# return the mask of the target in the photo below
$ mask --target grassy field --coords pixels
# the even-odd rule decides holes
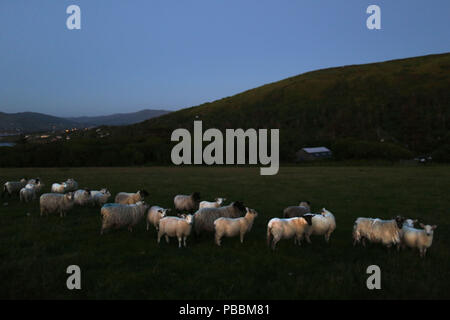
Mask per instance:
[[[116,230],[100,236],[100,210],[92,208],[76,208],[63,219],[58,216],[40,217],[37,201],[26,205],[19,203],[18,199],[5,200],[9,206],[0,206],[0,299],[32,298],[45,299],[335,299],[392,299],[421,298],[425,299],[450,298],[450,166],[412,167],[392,167],[283,167],[277,176],[260,176],[258,168],[183,168],[161,167],[135,168],[56,168],[0,169],[0,181],[15,180],[23,176],[32,177],[39,176],[46,184],[45,191],[49,190],[51,183],[74,177],[82,187],[99,188],[107,186],[114,196],[119,191],[135,191],[140,188],[148,189],[150,196],[146,202],[172,208],[174,194],[200,191],[203,200],[223,196],[230,200],[243,200],[247,206],[255,208],[259,213],[253,229],[247,236],[242,246],[236,238],[224,239],[222,248],[214,246],[212,235],[188,239],[188,249],[178,249],[174,238],[168,246],[164,241],[158,248],[155,230],[147,232],[143,221],[131,234],[125,230]],[[437,224],[433,245],[425,259],[420,259],[417,251],[407,250],[399,253],[376,245],[353,248],[351,232],[355,218],[359,216],[390,218],[398,214],[419,219],[425,223]],[[282,241],[274,253],[266,245],[266,225],[270,218],[280,216],[284,207],[295,204],[302,199],[311,201],[314,212],[324,206],[336,215],[337,227],[328,246],[321,237],[313,237],[313,245],[294,246],[293,241]],[[66,267],[73,264],[80,265],[82,272],[82,290],[69,291],[66,287]],[[366,285],[366,268],[373,263],[381,267],[381,290],[367,290]]]

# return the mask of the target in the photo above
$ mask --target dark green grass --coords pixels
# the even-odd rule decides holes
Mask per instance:
[[[168,245],[164,242],[158,247],[154,229],[146,233],[144,221],[131,233],[125,230],[116,230],[100,236],[100,210],[91,208],[75,209],[62,219],[57,216],[40,217],[37,201],[28,205],[20,204],[18,199],[6,200],[10,205],[0,207],[0,298],[119,299],[360,299],[450,298],[449,222],[450,196],[450,167],[446,166],[425,167],[283,167],[277,176],[260,176],[258,168],[174,168],[164,167],[142,168],[0,169],[1,181],[38,176],[45,182],[47,191],[52,183],[74,177],[82,187],[99,188],[107,186],[114,195],[120,191],[134,191],[144,187],[150,192],[149,203],[172,208],[174,194],[200,191],[204,200],[224,195],[228,200],[243,200],[247,206],[254,208],[260,213],[253,228],[241,246],[237,238],[224,239],[222,247],[214,246],[212,235],[188,239],[188,249],[178,249],[175,238]],[[398,214],[420,219],[426,223],[438,224],[433,245],[425,259],[420,259],[417,251],[407,250],[399,253],[374,245],[365,248],[353,248],[351,233],[355,218],[359,216],[389,218]],[[283,208],[303,199],[310,200],[315,212],[324,206],[336,215],[337,227],[328,246],[321,237],[314,237],[312,245],[294,246],[293,241],[282,241],[274,253],[266,247],[266,226],[269,218],[280,216]],[[80,265],[82,272],[82,290],[69,291],[66,287],[66,267],[72,264]],[[382,290],[369,291],[366,287],[366,267],[374,263],[381,267]]]

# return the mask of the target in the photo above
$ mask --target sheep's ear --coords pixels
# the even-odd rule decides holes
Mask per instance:
[[[434,225],[431,227],[434,231],[437,227],[437,225]]]
[[[158,211],[159,213],[163,213],[163,210],[159,209]]]
[[[426,226],[422,223],[419,224],[421,228],[424,228]]]

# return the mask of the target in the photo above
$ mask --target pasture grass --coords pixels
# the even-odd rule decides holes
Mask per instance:
[[[113,195],[120,191],[133,192],[144,187],[150,194],[146,202],[172,208],[174,195],[199,191],[204,199],[210,200],[219,196],[227,197],[227,201],[240,200],[260,213],[242,246],[237,238],[224,239],[220,248],[213,243],[213,235],[188,238],[188,248],[178,249],[176,239],[156,245],[156,230],[145,231],[145,222],[140,223],[131,234],[125,229],[114,230],[100,237],[101,216],[99,208],[76,208],[63,219],[58,216],[40,217],[38,203],[22,204],[16,199],[1,199],[9,205],[0,207],[0,298],[5,299],[435,299],[450,298],[449,210],[450,206],[450,166],[414,167],[389,166],[385,167],[282,167],[276,176],[259,176],[259,168],[153,167],[105,168],[30,168],[0,169],[1,181],[16,180],[23,176],[39,177],[46,183],[45,192],[49,191],[52,182],[59,182],[74,177],[81,187],[96,189],[107,187]],[[352,229],[354,220],[359,216],[389,218],[399,214],[431,224],[437,224],[433,245],[425,259],[420,259],[417,251],[407,250],[400,252],[373,244],[366,248],[352,246]],[[266,226],[269,218],[281,216],[283,207],[297,204],[301,200],[310,200],[314,213],[324,206],[336,215],[337,227],[328,246],[321,237],[313,237],[311,245],[294,246],[293,241],[281,241],[276,251],[272,252],[266,245]],[[73,264],[80,266],[82,273],[82,289],[70,291],[66,287],[66,268]],[[381,290],[368,290],[366,286],[366,268],[373,263],[381,267]]]

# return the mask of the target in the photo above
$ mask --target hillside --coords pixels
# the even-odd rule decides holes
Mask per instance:
[[[170,112],[165,110],[154,110],[146,109],[137,112],[127,113],[120,113],[109,115],[102,116],[84,117],[77,117],[67,118],[68,120],[90,126],[97,126],[102,125],[115,126],[133,124],[141,122],[151,118],[157,117],[166,114]]]
[[[171,132],[177,128],[192,128],[194,119],[202,120],[204,130],[210,127],[222,129],[229,128],[280,128],[280,160],[293,161],[295,151],[304,146],[322,145],[331,147],[337,159],[409,159],[416,155],[431,153],[439,160],[450,161],[450,54],[446,53],[370,64],[339,67],[310,72],[269,84],[212,102],[174,112],[136,124],[127,126],[101,128],[109,133],[99,147],[97,134],[91,130],[81,133],[78,137],[63,145],[56,144],[34,150],[32,145],[12,148],[17,151],[22,147],[33,154],[39,165],[75,164],[80,165],[120,165],[139,164],[151,162],[170,163],[170,149],[175,144],[170,142]],[[60,154],[60,158],[51,157],[43,161],[41,152],[54,155]],[[72,155],[70,159],[62,155],[68,152]],[[5,160],[4,165],[10,164]]]

